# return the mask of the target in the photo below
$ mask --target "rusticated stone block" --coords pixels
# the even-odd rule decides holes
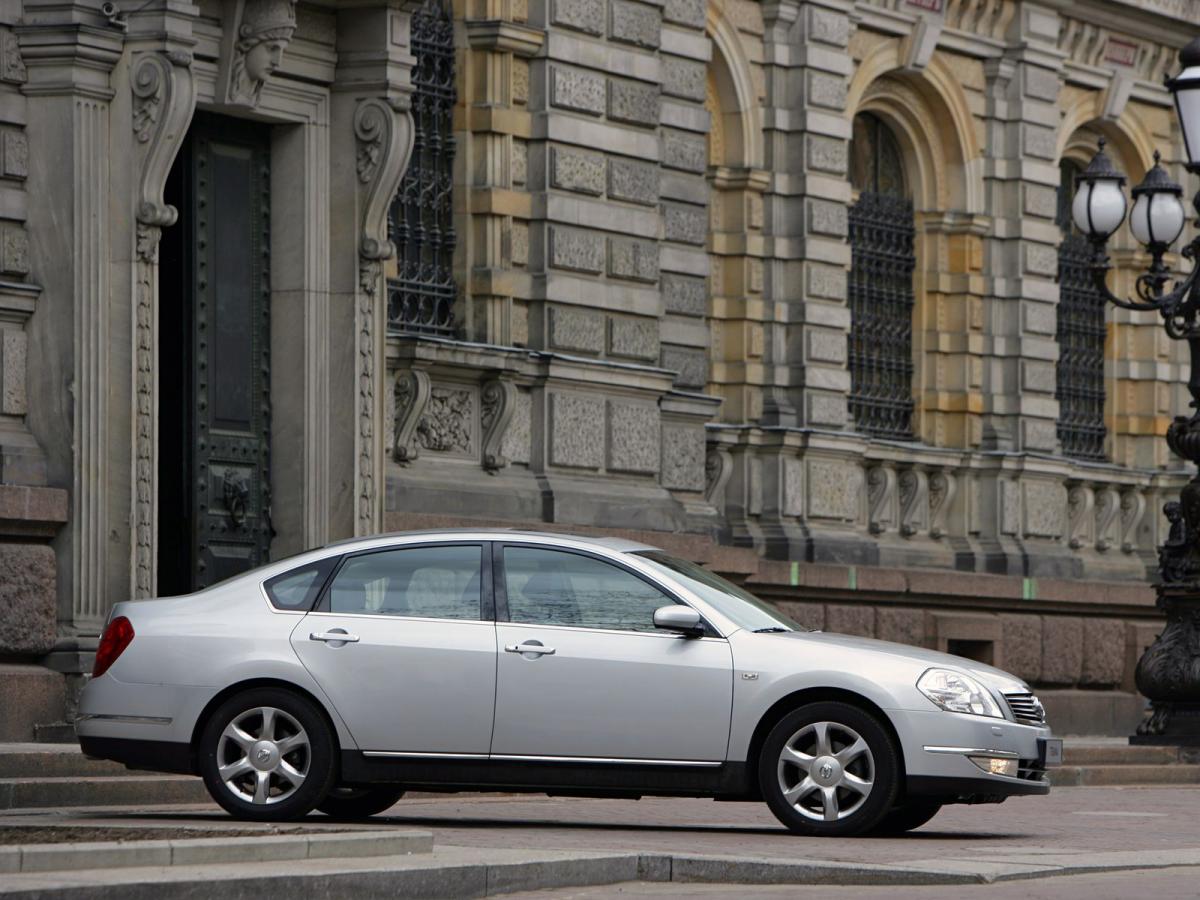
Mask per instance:
[[[826,614],[824,604],[787,601],[778,601],[774,605],[778,607],[782,613],[804,628],[815,631],[825,630]]]
[[[661,280],[661,285],[666,311],[691,316],[702,316],[706,314],[708,297],[706,281],[702,278],[680,275],[672,273],[663,273]]]
[[[1037,360],[1023,360],[1021,364],[1022,386],[1024,390],[1046,393],[1054,393],[1056,389],[1056,367],[1054,363]]]
[[[1067,503],[1066,488],[1062,484],[1041,480],[1023,482],[1022,507],[1024,514],[1024,534],[1042,537],[1059,537],[1063,532]]]
[[[0,718],[0,742],[27,742],[35,740],[35,725],[60,722],[66,714],[65,677],[60,673],[33,664],[0,664],[0,708],[4,714]]]
[[[552,187],[595,195],[602,194],[605,184],[605,159],[603,155],[559,146],[551,148],[551,183]]]
[[[706,9],[705,0],[666,0],[663,12],[663,17],[666,21],[698,28],[704,28],[706,17]]]
[[[705,434],[703,428],[670,425],[662,428],[662,453],[660,482],[667,489],[694,491],[703,491],[705,487],[705,467],[706,449]]]
[[[527,104],[529,100],[530,71],[528,61],[524,59],[513,57],[511,73],[511,92],[513,102],[519,104]]]
[[[1024,188],[1024,200],[1023,209],[1026,214],[1049,218],[1054,218],[1057,214],[1057,193],[1055,189],[1044,185],[1026,184]]]
[[[56,562],[54,552],[49,546],[40,544],[0,544],[0,615],[0,656],[40,656],[53,649],[57,634]]]
[[[645,404],[608,401],[608,468],[612,470],[639,473],[652,473],[657,471],[660,460],[660,442],[661,434],[658,410],[656,406]]]
[[[605,78],[599,75],[551,66],[551,102],[554,106],[598,116],[603,114],[605,107]]]
[[[673,96],[700,102],[705,101],[706,91],[706,68],[702,62],[671,56],[664,56],[662,64],[663,82],[663,93]]]
[[[845,140],[813,134],[809,134],[806,138],[807,154],[807,161],[810,168],[835,174],[845,174],[848,166],[848,146]]]
[[[28,140],[24,132],[18,131],[5,131],[3,135],[2,150],[2,163],[0,171],[5,177],[20,179],[26,178],[28,174]]]
[[[818,199],[808,199],[808,218],[810,232],[840,237],[845,237],[848,233],[848,210],[844,204]]]
[[[502,439],[502,453],[510,462],[528,464],[531,459],[532,411],[532,399],[528,391],[519,390],[516,395],[512,417]]]
[[[839,76],[830,75],[810,70],[808,74],[808,99],[810,104],[840,110],[845,108],[847,97],[847,88],[845,79]]]
[[[529,250],[529,227],[527,222],[513,219],[511,234],[511,258],[514,265],[524,266],[528,264]]]
[[[1083,659],[1080,683],[1091,686],[1115,686],[1121,682],[1125,663],[1125,622],[1114,619],[1089,619],[1083,621]]]
[[[658,358],[658,320],[647,318],[614,317],[610,319],[609,340],[609,352],[614,355],[644,360],[653,360]]]
[[[926,646],[925,616],[923,611],[915,609],[880,607],[876,615],[876,630],[878,639],[914,646]]]
[[[610,36],[614,41],[650,49],[658,48],[661,42],[662,15],[658,8],[629,0],[611,0],[611,11]]]
[[[1051,685],[1072,685],[1078,682],[1082,673],[1083,651],[1083,622],[1081,618],[1061,616],[1046,616],[1043,621],[1042,660],[1040,683]]]
[[[27,411],[26,373],[27,369],[27,337],[24,331],[17,328],[0,328],[0,412],[11,415],[24,415]]]
[[[847,341],[846,336],[843,332],[826,329],[813,328],[807,331],[807,357],[809,361],[828,362],[839,364],[845,363],[847,358]]]
[[[1026,96],[1050,102],[1056,102],[1059,94],[1061,83],[1057,73],[1051,70],[1027,64],[1022,67],[1024,75],[1024,92]]]
[[[656,165],[642,161],[620,158],[610,158],[608,165],[608,194],[611,199],[623,200],[646,205],[653,205],[658,202],[659,190],[659,173]]]
[[[664,203],[662,207],[664,226],[664,239],[684,243],[701,245],[707,241],[708,217],[706,208],[686,204]]]
[[[662,147],[661,154],[662,163],[664,167],[702,174],[707,170],[708,156],[706,139],[704,135],[667,128],[663,128],[661,134]]]
[[[549,344],[555,349],[578,350],[595,353],[599,353],[604,347],[604,321],[603,314],[599,312],[571,307],[551,307],[550,312],[550,325]]]
[[[1058,268],[1058,256],[1057,251],[1054,247],[1044,244],[1026,243],[1024,247],[1025,251],[1025,271],[1035,274],[1050,277],[1056,276]]]
[[[1014,615],[1001,615],[1001,661],[1004,669],[1028,681],[1038,681],[1041,677],[1043,633],[1041,617],[1034,615]]]
[[[873,637],[875,633],[875,620],[876,612],[875,608],[868,606],[829,604],[826,608],[826,621],[825,630],[834,633],[867,637]]]
[[[0,272],[7,274],[23,276],[29,274],[29,246],[28,237],[23,227],[13,224],[0,227]]]
[[[812,425],[825,425],[839,427],[845,424],[847,420],[847,404],[845,395],[822,393],[809,393],[807,400],[807,422]]]
[[[552,18],[554,24],[599,36],[604,32],[605,0],[554,0]]]
[[[845,270],[824,265],[810,265],[807,270],[807,281],[808,293],[813,296],[837,300],[845,300],[847,295],[847,278]]]
[[[550,242],[549,264],[553,267],[595,273],[603,272],[605,255],[603,236],[597,233],[555,226],[550,226],[549,232]]]
[[[849,18],[844,14],[817,7],[808,7],[808,35],[812,40],[829,44],[840,47],[844,47],[848,44],[850,32]]]
[[[807,472],[808,494],[807,510],[811,517],[851,520],[858,516],[862,478],[857,468],[848,464],[831,460],[809,459]]]
[[[1056,135],[1054,129],[1026,124],[1024,128],[1024,136],[1023,145],[1026,155],[1048,159],[1054,159],[1057,152]]]
[[[609,118],[616,121],[652,127],[658,125],[660,114],[659,91],[658,85],[639,82],[612,79],[609,84],[608,103],[607,109]]]
[[[693,388],[702,388],[707,384],[708,370],[708,361],[705,351],[673,346],[663,346],[661,354],[661,367],[678,373],[675,380],[676,385]]]
[[[656,242],[629,238],[609,238],[608,273],[611,277],[650,282],[657,281],[659,274],[659,247]]]
[[[550,459],[552,464],[562,466],[597,469],[603,464],[604,446],[604,400],[599,397],[553,391],[550,395],[550,426],[551,436]]]

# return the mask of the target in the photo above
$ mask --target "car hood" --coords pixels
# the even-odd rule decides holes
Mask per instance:
[[[785,632],[768,635],[773,638],[816,644],[828,647],[842,647],[860,652],[868,652],[926,667],[947,667],[967,672],[1003,693],[1028,691],[1029,687],[1017,677],[1000,669],[962,657],[918,647],[869,638],[825,632]]]

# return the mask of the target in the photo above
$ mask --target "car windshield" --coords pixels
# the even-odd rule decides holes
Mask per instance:
[[[639,551],[633,554],[646,561],[693,592],[738,626],[753,631],[802,631],[806,630],[774,608],[745,590],[696,564],[659,551]]]

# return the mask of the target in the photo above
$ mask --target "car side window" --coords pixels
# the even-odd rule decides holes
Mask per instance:
[[[310,611],[330,571],[337,561],[337,557],[319,560],[273,577],[264,582],[264,587],[272,605],[277,609],[287,611]]]
[[[331,581],[325,608],[332,613],[475,620],[481,619],[482,545],[456,545],[452,546],[418,547],[380,551],[349,557]]]
[[[509,615],[511,622],[636,631],[654,631],[653,614],[657,608],[677,602],[652,585],[622,568],[591,557],[569,552],[532,547],[506,546],[503,551],[505,580]]]

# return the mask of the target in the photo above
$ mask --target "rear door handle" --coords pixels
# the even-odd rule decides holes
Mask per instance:
[[[355,643],[361,639],[356,635],[337,631],[329,632],[316,632],[310,633],[309,639],[313,641]]]
[[[505,651],[511,653],[542,655],[553,655],[557,652],[555,649],[538,644],[528,643],[522,644],[511,644],[504,647]]]

